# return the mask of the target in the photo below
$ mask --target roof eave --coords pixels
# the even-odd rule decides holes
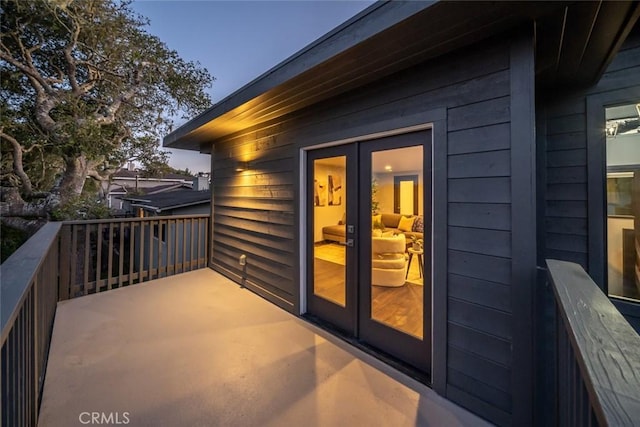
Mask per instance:
[[[375,3],[287,59],[267,71],[210,108],[184,124],[163,138],[163,145],[167,147],[194,150],[200,150],[199,142],[191,143],[183,139],[189,134],[214,119],[248,102],[266,92],[300,74],[313,68],[349,48],[355,46],[370,37],[435,4],[438,0],[425,2],[379,2]]]

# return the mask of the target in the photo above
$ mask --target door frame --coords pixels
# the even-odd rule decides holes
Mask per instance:
[[[432,137],[431,145],[432,151],[432,198],[431,202],[432,212],[432,241],[431,278],[432,282],[431,293],[431,345],[431,385],[434,391],[446,397],[447,371],[447,157],[447,109],[438,108],[398,119],[390,119],[378,122],[377,127],[382,131],[367,133],[348,132],[353,136],[323,140],[319,138],[306,147],[302,142],[298,146],[298,153],[295,157],[300,178],[296,190],[298,197],[297,210],[298,260],[299,298],[297,306],[299,316],[307,312],[306,276],[307,240],[306,234],[307,218],[307,194],[306,190],[307,174],[307,152],[311,150],[430,129]],[[406,125],[399,128],[399,121]]]

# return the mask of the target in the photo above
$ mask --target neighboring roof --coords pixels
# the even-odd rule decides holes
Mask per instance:
[[[132,186],[114,183],[110,186],[109,194],[113,195],[126,194],[135,194],[140,195],[161,193],[162,192],[177,191],[185,189],[191,190],[192,186],[187,183],[177,182],[166,184],[150,187],[139,187],[136,191],[136,188]]]
[[[160,176],[154,177],[142,177],[142,172],[138,171],[133,171],[126,169],[120,169],[112,175],[112,179],[135,179],[137,176],[139,179],[152,180],[176,180],[191,181],[195,178],[192,176],[183,175],[172,173],[164,174]]]
[[[165,137],[163,143],[167,147],[196,150],[208,152],[211,142],[226,135],[269,121],[376,80],[408,67],[514,28],[525,27],[526,22],[537,21],[536,73],[554,85],[591,81],[599,77],[613,57],[640,14],[639,2],[436,2],[411,1],[407,2],[378,2],[279,64]]]
[[[140,196],[134,196],[123,198],[123,200],[131,201],[132,205],[159,212],[172,209],[206,203],[210,203],[211,194],[208,190],[204,191],[183,190]]]

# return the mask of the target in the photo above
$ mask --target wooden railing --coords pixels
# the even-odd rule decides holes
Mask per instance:
[[[547,260],[549,278],[553,288],[556,304],[557,373],[556,384],[557,408],[557,424],[561,426],[634,426],[640,425],[640,337],[587,274],[580,265],[563,261]]]
[[[61,234],[61,246],[66,249],[61,252],[60,300],[103,291],[172,275],[207,266],[208,247],[207,243],[209,215],[194,215],[83,221],[65,222]]]
[[[2,403],[0,416],[1,426],[34,426],[36,423],[56,305],[58,300],[58,271],[59,239],[58,234],[62,223],[49,223],[42,228],[3,263],[0,269],[0,313],[2,329],[0,378]]]
[[[180,216],[48,223],[24,244],[0,266],[0,298],[1,340],[0,385],[1,391],[0,426],[36,426],[55,312],[58,301],[129,285],[207,267],[209,215]]]

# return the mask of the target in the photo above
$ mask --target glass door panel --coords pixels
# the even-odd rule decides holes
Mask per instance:
[[[357,278],[358,274],[356,237],[357,193],[357,144],[352,144],[309,151],[307,158],[307,279],[307,313],[352,336],[356,335],[356,326]]]
[[[409,335],[422,340],[424,336],[424,252],[423,248],[424,236],[424,201],[422,196],[423,190],[423,146],[419,145],[388,150],[375,151],[371,153],[371,164],[370,189],[372,212],[371,251],[371,319]]]
[[[431,368],[431,148],[431,131],[427,130],[368,141],[359,145],[359,194],[360,254],[358,259],[360,268],[358,326],[358,336],[361,341],[428,374]]]
[[[312,173],[314,186],[313,200],[314,220],[313,228],[315,232],[314,243],[313,294],[343,307],[346,306],[346,236],[346,210],[347,206],[346,189],[343,184],[346,176],[346,156],[337,156],[314,160]]]

